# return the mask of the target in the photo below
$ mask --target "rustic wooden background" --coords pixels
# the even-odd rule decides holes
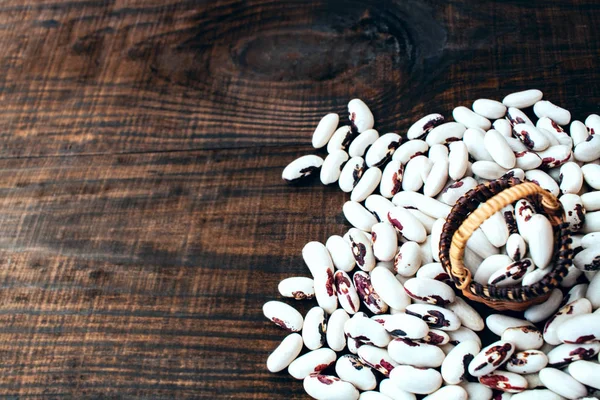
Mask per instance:
[[[322,240],[346,229],[340,211],[347,196],[334,188],[316,184],[290,188],[279,179],[283,167],[295,157],[311,152],[310,135],[320,117],[331,110],[344,115],[347,100],[359,96],[372,107],[378,130],[404,132],[413,120],[428,112],[450,113],[452,107],[484,96],[500,99],[511,91],[534,87],[542,89],[551,100],[570,109],[579,120],[599,109],[600,3],[594,0],[515,1],[403,0],[319,1],[5,0],[0,3],[0,395],[9,397],[304,399],[302,385],[283,373],[272,375],[265,371],[265,358],[285,334],[263,319],[261,305],[278,296],[276,285],[283,277],[307,273],[299,253],[308,240]]]

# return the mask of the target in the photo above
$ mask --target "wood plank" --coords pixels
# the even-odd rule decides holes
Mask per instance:
[[[286,334],[262,317],[261,304],[278,297],[277,282],[290,275],[308,275],[299,254],[304,243],[343,233],[348,228],[339,210],[347,197],[336,188],[316,184],[288,187],[280,180],[281,169],[295,157],[312,152],[308,138],[319,118],[330,110],[344,115],[347,100],[360,96],[372,107],[379,131],[403,131],[422,114],[437,111],[449,116],[453,107],[484,96],[499,99],[511,91],[533,87],[542,89],[549,99],[570,109],[576,119],[598,111],[599,4],[591,0],[533,2],[527,1],[402,0],[362,2],[231,0],[197,2],[185,0],[38,1],[4,0],[0,5],[0,280],[0,397],[300,399],[305,397],[301,383],[284,374],[268,374],[264,366],[267,355]],[[313,303],[298,304],[303,312]]]
[[[500,98],[508,91],[532,87],[545,88],[550,99],[578,113],[596,110],[600,84],[595,72],[598,51],[600,10],[595,0],[551,1],[540,6],[528,1],[365,1],[356,2],[300,1],[270,2],[259,0],[243,1],[229,0],[200,2],[171,0],[93,2],[85,0],[57,0],[50,2],[6,0],[0,6],[0,157],[141,152],[297,144],[310,133],[321,116],[330,111],[344,114],[347,100],[361,96],[372,108],[380,131],[403,131],[424,112],[445,111],[485,95]]]
[[[280,178],[281,170],[289,160],[309,150],[306,146],[282,150],[256,149],[0,160],[0,284],[0,372],[5,378],[0,385],[0,395],[89,396],[143,396],[155,398],[201,398],[270,399],[277,395],[292,399],[303,398],[302,384],[283,373],[272,375],[265,370],[266,356],[286,334],[262,316],[262,303],[279,297],[276,284],[286,276],[308,274],[299,252],[307,240],[325,240],[328,235],[346,232],[340,212],[345,196],[337,188],[314,185],[288,187]],[[299,304],[303,313],[312,304]]]

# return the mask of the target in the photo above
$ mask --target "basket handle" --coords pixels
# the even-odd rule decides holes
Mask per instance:
[[[488,218],[506,206],[520,199],[531,196],[535,194],[542,195],[541,204],[549,218],[553,226],[561,223],[562,210],[561,205],[557,198],[549,192],[532,182],[525,182],[506,189],[492,197],[468,216],[453,235],[449,252],[452,274],[462,283],[456,286],[459,290],[463,290],[470,284],[472,279],[471,272],[464,266],[463,259],[466,243],[476,229]]]

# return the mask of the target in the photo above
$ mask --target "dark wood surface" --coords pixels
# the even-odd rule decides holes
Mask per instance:
[[[288,188],[280,179],[281,169],[295,157],[311,152],[310,135],[320,117],[331,110],[345,115],[347,100],[359,96],[372,107],[379,131],[403,131],[423,113],[437,111],[448,115],[453,107],[483,96],[499,99],[511,91],[533,87],[542,89],[552,101],[569,108],[578,119],[599,110],[600,3],[594,0],[556,1],[215,1],[132,0],[82,1],[6,0],[0,3],[0,216],[0,395],[15,398],[166,398],[304,399],[302,384],[283,374],[266,373],[265,359],[285,333],[263,319],[261,305],[278,297],[277,284],[284,276],[307,274],[299,252],[308,240],[323,240],[346,229],[340,209],[347,196],[335,188],[315,184]]]

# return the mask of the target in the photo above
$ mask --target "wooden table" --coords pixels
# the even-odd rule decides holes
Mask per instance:
[[[335,188],[316,184],[289,188],[280,179],[282,168],[295,157],[312,152],[310,136],[320,117],[331,110],[345,117],[347,100],[358,96],[371,105],[379,132],[404,132],[420,115],[436,111],[449,115],[453,107],[483,96],[499,99],[511,91],[535,87],[543,90],[552,101],[569,108],[578,120],[599,109],[600,6],[596,0],[547,1],[543,7],[532,1],[317,1],[7,0],[0,3],[0,283],[0,394],[13,398],[113,398],[304,399],[302,385],[285,374],[267,374],[264,360],[285,334],[262,317],[263,302],[278,298],[277,284],[283,277],[308,274],[299,253],[305,243],[347,230],[340,206],[349,197]]]

